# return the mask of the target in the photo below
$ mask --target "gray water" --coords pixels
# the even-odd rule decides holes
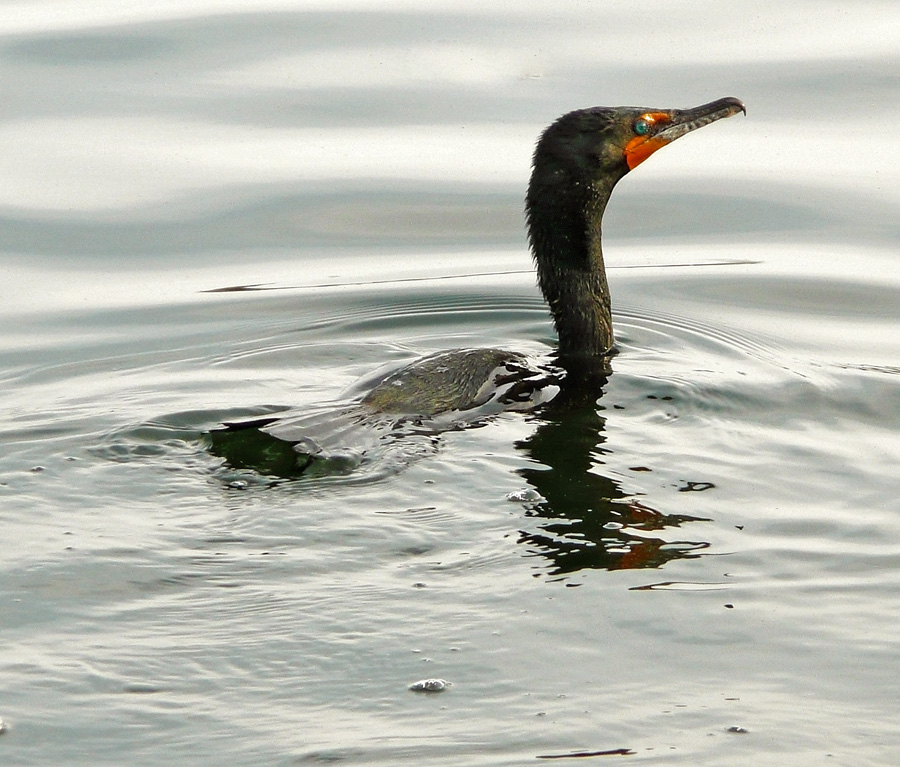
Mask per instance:
[[[172,3],[5,3],[0,26],[0,323],[0,763],[12,765],[404,764],[509,765],[621,760],[652,765],[895,765],[900,742],[895,681],[900,677],[900,509],[897,474],[900,419],[900,223],[900,12],[895,3],[466,3]],[[730,94],[745,100],[749,114],[713,125],[661,151],[619,184],[604,223],[619,354],[596,410],[558,421],[519,413],[379,452],[358,472],[280,482],[227,466],[209,452],[201,434],[222,422],[281,410],[327,413],[353,397],[371,374],[441,349],[490,345],[546,356],[555,339],[532,273],[520,213],[534,139],[561,112],[602,103],[684,108]],[[433,677],[452,683],[442,693],[416,694],[408,685]]]

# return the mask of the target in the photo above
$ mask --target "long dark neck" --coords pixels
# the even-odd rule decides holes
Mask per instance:
[[[559,356],[604,356],[609,354],[614,343],[609,292],[601,246],[601,221],[615,181],[586,183],[560,183],[560,178],[542,178],[536,168],[530,185],[526,202],[526,212],[532,253],[536,263],[539,285],[549,305],[559,339]]]

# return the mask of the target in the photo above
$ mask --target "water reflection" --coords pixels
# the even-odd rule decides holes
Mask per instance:
[[[516,444],[538,464],[518,470],[542,499],[529,506],[528,516],[540,521],[534,531],[523,531],[518,541],[529,546],[529,552],[548,558],[552,564],[551,575],[571,574],[584,569],[607,569],[656,568],[676,559],[697,557],[710,543],[696,540],[670,540],[654,534],[693,521],[707,521],[697,517],[663,513],[623,489],[616,480],[602,473],[604,455],[611,451],[605,447],[605,422],[598,405],[608,371],[577,369],[568,364],[569,377],[561,395],[541,413],[540,424],[532,435]]]
[[[710,544],[700,540],[672,540],[666,531],[704,518],[662,512],[627,490],[604,470],[604,456],[612,451],[606,446],[605,425],[600,399],[610,371],[605,364],[587,367],[565,363],[567,374],[557,397],[533,415],[537,426],[530,436],[516,444],[532,461],[518,471],[536,495],[526,505],[526,515],[534,524],[533,529],[521,531],[519,541],[530,555],[549,559],[549,575],[558,576],[589,569],[657,568],[674,559],[694,558]],[[231,470],[250,470],[274,485],[286,480],[309,482],[325,481],[352,484],[380,481],[422,458],[434,455],[441,429],[432,421],[365,413],[357,406],[317,408],[298,417],[271,416],[230,424],[204,435],[210,451],[224,460]],[[455,422],[453,429],[483,426],[485,417],[465,423]],[[694,482],[679,488],[685,491],[705,490],[712,485]],[[234,471],[225,471],[221,478],[234,482]]]

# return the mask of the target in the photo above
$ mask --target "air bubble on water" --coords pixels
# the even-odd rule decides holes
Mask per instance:
[[[451,683],[445,680],[436,678],[430,678],[417,681],[409,686],[409,691],[424,693],[432,693],[443,692]]]
[[[535,502],[540,500],[541,498],[540,494],[532,488],[523,488],[511,492],[506,495],[506,500],[514,502]]]

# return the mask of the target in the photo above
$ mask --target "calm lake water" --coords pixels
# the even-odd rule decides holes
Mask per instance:
[[[896,765],[900,736],[896,681],[900,676],[900,252],[900,8],[895,2],[601,3],[222,2],[68,3],[5,3],[0,26],[0,323],[0,719],[0,762],[6,765],[491,765],[618,763],[658,765]],[[684,108],[727,95],[743,98],[749,113],[704,129],[657,154],[618,186],[604,223],[619,354],[596,409],[557,419],[506,413],[479,427],[385,446],[354,473],[280,482],[226,466],[208,451],[202,433],[221,422],[289,408],[325,418],[375,372],[442,349],[491,345],[546,356],[555,340],[526,249],[521,209],[533,144],[542,127],[567,110],[604,103]],[[407,687],[429,677],[451,682],[443,693],[416,694]]]

